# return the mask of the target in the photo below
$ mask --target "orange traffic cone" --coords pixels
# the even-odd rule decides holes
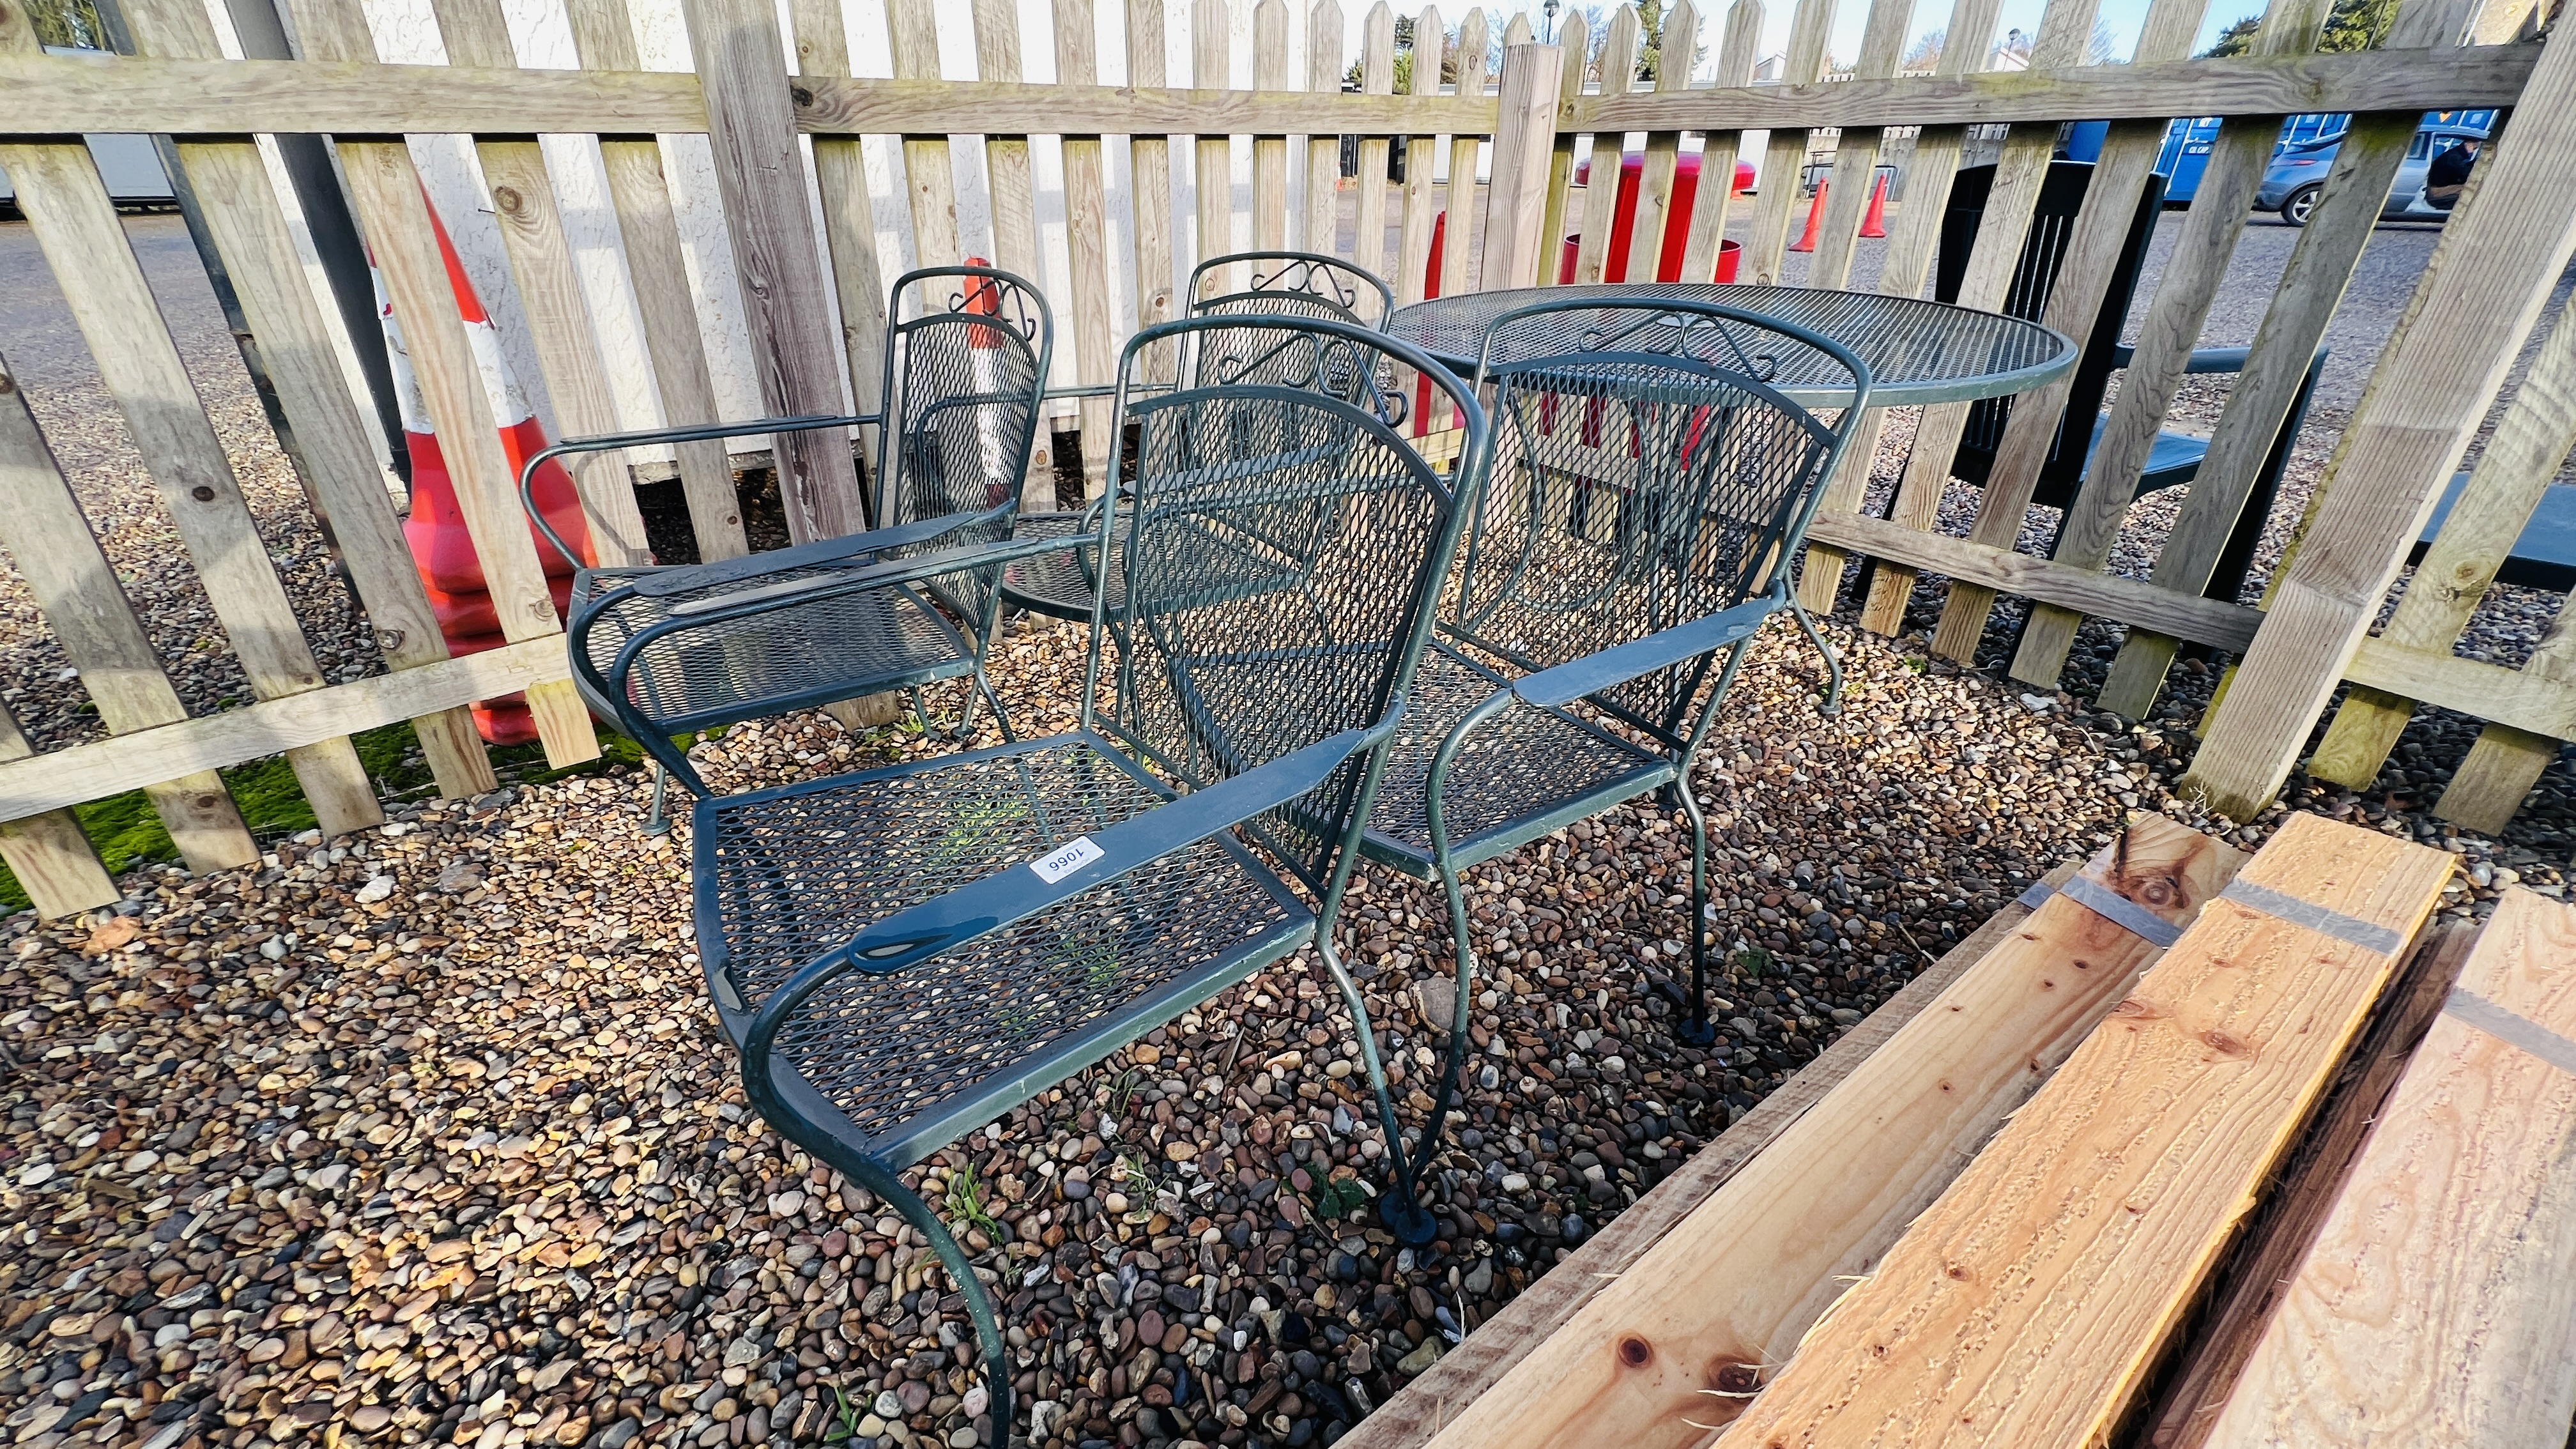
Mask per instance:
[[[1889,185],[1888,174],[1882,171],[1878,174],[1873,191],[1857,235],[1863,238],[1884,238],[1887,234],[1885,228],[1885,209]]]
[[[1829,182],[1820,179],[1817,185],[1809,213],[1801,236],[1786,249],[1791,252],[1805,253],[1814,251],[1819,239]]]

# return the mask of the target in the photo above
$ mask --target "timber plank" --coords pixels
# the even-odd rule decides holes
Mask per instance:
[[[1468,270],[1470,235],[1475,220],[1478,166],[1483,138],[1474,132],[1462,132],[1452,137],[1449,178],[1443,200],[1448,220],[1443,234],[1442,293],[1452,295],[1470,290]],[[1474,8],[1461,24],[1455,93],[1460,97],[1475,98],[1487,94],[1492,49],[1486,12]],[[1678,11],[1669,23],[1679,23]]]
[[[2479,931],[2469,921],[2444,919],[2426,927],[2386,993],[2314,1127],[2307,1132],[2220,1276],[2226,1287],[2174,1373],[2161,1385],[2144,1443],[2154,1449],[2200,1449],[2347,1179],[2374,1122],[2451,989]]]
[[[2482,154],[2466,195],[2450,221],[2319,486],[2315,513],[2295,555],[2276,573],[2263,630],[2240,663],[2207,723],[2203,743],[2184,782],[2225,814],[2248,817],[2276,794],[2368,627],[2433,504],[2576,245],[2576,209],[2564,204],[2576,180],[2576,46],[2561,30],[2547,40],[2513,127]]]
[[[1285,133],[1267,132],[1254,137],[1252,147],[1253,175],[1252,232],[1254,249],[1268,251],[1284,250],[1288,245],[1289,147]],[[1289,10],[1286,0],[1258,0],[1253,12],[1253,81],[1256,91],[1288,91],[1294,86],[1289,36]]]
[[[1740,1442],[1769,1446],[1892,1440],[1918,1446],[2098,1443],[2128,1406],[2165,1338],[2332,1075],[2394,965],[2396,957],[2243,904],[2249,884],[2337,914],[2354,929],[2403,945],[2433,907],[2454,865],[2447,854],[2313,816],[2294,815],[2115,1010],[1806,1340],[1733,1431]]]
[[[1706,280],[1714,277],[1734,188],[1733,178],[1742,139],[1740,130],[1709,130],[1703,137],[1701,183],[1696,192],[1683,265],[1683,280]],[[1715,83],[1720,90],[1748,86],[1760,46],[1764,12],[1759,0],[1736,0],[1728,12],[1723,41],[1716,64]]]
[[[75,813],[65,808],[0,823],[0,854],[40,918],[56,919],[117,901],[122,894],[86,836]],[[0,703],[0,762],[25,758],[34,753],[10,710]]]
[[[1400,306],[1423,300],[1435,211],[1435,172],[1440,137],[1419,133],[1409,139],[1407,175],[1403,186],[1396,270],[1391,280]],[[1434,97],[1440,93],[1440,75],[1446,36],[1438,6],[1427,4],[1414,21],[1409,94]]]
[[[1177,285],[1173,245],[1174,228],[1169,135],[1126,127],[1129,136],[1135,285],[1133,295],[1138,330],[1174,319]],[[1129,85],[1162,87],[1166,76],[1166,21],[1163,0],[1126,0],[1126,60]],[[1171,380],[1177,361],[1177,350],[1166,347],[1146,360],[1146,369],[1155,380]],[[924,0],[896,0],[903,4],[920,4]]]
[[[1390,272],[1386,232],[1386,211],[1391,141],[1387,134],[1362,134],[1358,147],[1353,265],[1384,278]],[[1385,0],[1376,0],[1364,17],[1361,56],[1362,94],[1385,97],[1393,92],[1394,16]]]
[[[1882,150],[1883,130],[1866,127],[1846,128],[1837,143],[1819,239],[1809,262],[1808,285],[1838,289],[1848,286],[1857,237]],[[1865,24],[1854,79],[1884,79],[1895,75],[1909,35],[1914,12],[1913,0],[1872,0]]]
[[[1574,283],[1582,286],[1605,281],[1607,258],[1615,227],[1616,201],[1624,168],[1624,131],[1604,130],[1593,133],[1581,214]],[[1621,5],[1612,12],[1598,60],[1600,92],[1605,95],[1622,95],[1632,88],[1641,44],[1641,24],[1633,5]]]
[[[1547,116],[1551,145],[1544,196],[1538,256],[1530,259],[1528,267],[1504,275],[1534,278],[1508,285],[1556,285],[1561,274],[1561,256],[1573,205],[1572,180],[1577,131],[1562,124],[1562,114],[1581,97],[1590,57],[1590,24],[1580,8],[1568,12],[1559,25],[1553,46],[1565,60],[1558,74],[1559,105]],[[1504,107],[1512,104],[1510,77],[1506,73]],[[1504,284],[1487,281],[1486,289],[1496,289]],[[1522,97],[1524,107],[1532,98]]]
[[[1196,220],[1194,265],[1234,252],[1232,136],[1223,131],[1209,131],[1196,135],[1194,192]],[[1227,0],[1195,0],[1191,12],[1192,77],[1201,91],[1223,91],[1230,88],[1231,61],[1230,30]],[[1241,269],[1238,265],[1216,275],[1219,292],[1235,291]]]
[[[1790,228],[1800,197],[1794,179],[1799,176],[1810,138],[1807,128],[1819,123],[1801,120],[1770,128],[1760,177],[1787,180],[1789,184],[1763,184],[1758,191],[1752,228],[1739,257],[1739,280],[1766,285],[1779,283]],[[1779,78],[1787,86],[1812,88],[1822,81],[1835,5],[1834,0],[1798,0]],[[1691,127],[1690,120],[1672,116],[1663,120],[1664,127]],[[1699,121],[1698,126],[1713,129],[1728,123],[1714,117]],[[1896,112],[1882,111],[1867,123],[1884,124]],[[1685,95],[1683,103],[1705,100],[1701,95]],[[1738,130],[1762,128],[1737,125]]]
[[[1680,1169],[1612,1219],[1559,1266],[1536,1281],[1355,1428],[1346,1441],[1356,1449],[1417,1449],[1559,1331],[1593,1296],[1628,1270],[1698,1207],[1823,1101],[1953,983],[2014,933],[2033,911],[2015,899],[1992,916],[1685,1162]],[[2066,862],[2046,873],[2039,884],[2052,891],[2079,872],[2084,862]]]
[[[1622,280],[1645,282],[1657,281],[1678,167],[1680,132],[1665,131],[1648,133],[1643,153],[1630,250]],[[1659,62],[1654,88],[1659,91],[1679,91],[1689,87],[1691,59],[1697,52],[1699,15],[1691,0],[1681,0],[1665,16],[1658,54],[1684,58],[1680,65]],[[1725,185],[1731,188],[1731,163]]]
[[[1336,127],[1309,125],[1306,169],[1307,193],[1301,238],[1301,249],[1320,255],[1343,256],[1338,240],[1339,172],[1339,135]],[[1318,0],[1307,16],[1307,92],[1339,94],[1341,78],[1340,58],[1344,21],[1336,0]],[[1142,85],[1131,64],[1130,81]]]
[[[1443,1449],[1535,1449],[1576,1445],[1695,1446],[1724,1423],[1838,1297],[1849,1275],[1866,1273],[2054,1067],[2076,1051],[2160,952],[2155,944],[2063,895],[2052,895],[1731,1180],[1691,1212],[1499,1382],[1459,1412],[1433,1443]],[[2140,817],[2084,867],[2087,879],[2174,927],[2187,926],[2243,864],[2240,853],[2161,817]]]
[[[2394,1091],[2335,1206],[2208,1437],[2211,1446],[2417,1444],[2560,1446],[2576,1402],[2576,1220],[2576,1096],[2576,908],[2509,888],[2488,921],[2451,994]]]
[[[811,143],[828,252],[828,268],[839,306],[843,347],[856,412],[875,412],[882,398],[886,297],[863,147],[857,137],[815,137]],[[844,20],[838,0],[792,0],[791,11],[800,81],[813,76],[848,76],[850,63]],[[876,428],[862,428],[867,447],[875,445]],[[1089,145],[1096,173],[1098,143],[1095,139]]]
[[[1072,300],[1071,333],[1077,381],[1084,386],[1114,382],[1118,345],[1109,276],[1108,231],[1103,142],[1099,136],[1068,135],[1060,142]],[[1065,84],[1090,84],[1096,80],[1096,23],[1092,0],[1054,0],[1053,25],[1058,81]],[[1085,496],[1097,497],[1106,487],[1113,399],[1100,397],[1081,399],[1079,413]],[[1053,498],[1038,499],[1042,512],[1054,508]]]
[[[1551,181],[1553,98],[1558,94],[1565,52],[1559,47],[1507,42],[1499,82],[1500,119],[1497,124],[1480,253],[1480,285],[1486,289],[1535,285],[1540,281],[1548,208],[1557,192]]]

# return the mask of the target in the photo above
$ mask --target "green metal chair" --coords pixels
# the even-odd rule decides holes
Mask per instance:
[[[696,803],[693,816],[696,937],[721,1023],[740,1049],[749,1099],[776,1129],[888,1203],[922,1231],[965,1296],[986,1357],[998,1439],[1008,1433],[1011,1377],[991,1302],[939,1217],[896,1176],[948,1142],[1310,942],[1349,1004],[1406,1203],[1414,1189],[1364,1001],[1331,940],[1360,833],[1488,448],[1485,418],[1469,390],[1412,347],[1339,321],[1258,316],[1189,318],[1139,333],[1124,352],[1118,418],[1138,431],[1132,473],[1123,463],[1093,546],[1122,561],[1123,589],[1094,609],[1079,729],[1053,737]],[[1267,382],[1196,386],[1140,397],[1134,364],[1145,349],[1174,343],[1194,352],[1300,340],[1345,349],[1368,376],[1430,372],[1466,423],[1466,447],[1446,477],[1420,456],[1375,405]],[[870,589],[911,584],[1061,544],[1021,540],[880,563],[706,606],[650,626],[620,651],[621,661]],[[638,738],[677,774],[686,763],[634,694],[611,690]]]

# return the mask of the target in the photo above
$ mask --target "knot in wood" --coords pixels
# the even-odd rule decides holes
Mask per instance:
[[[2220,1056],[2234,1058],[2247,1058],[2253,1054],[2249,1045],[2222,1029],[2214,1028],[2202,1034],[2203,1042]]]
[[[798,108],[812,108],[815,103],[815,95],[811,88],[800,86],[792,86],[790,91],[792,103]]]
[[[1621,1337],[1617,1349],[1621,1363],[1628,1368],[1644,1368],[1652,1362],[1654,1353],[1651,1345],[1641,1337],[1633,1334]]]
[[[523,209],[524,197],[516,188],[505,185],[494,188],[493,195],[497,208],[507,214],[516,215]]]
[[[2165,909],[2182,903],[2182,893],[2178,882],[2168,876],[2153,876],[2132,883],[2127,894],[2133,902],[2151,909]]]
[[[1761,1388],[1761,1370],[1759,1364],[1738,1360],[1725,1360],[1716,1365],[1710,1377],[1710,1386],[1723,1394],[1748,1394]]]

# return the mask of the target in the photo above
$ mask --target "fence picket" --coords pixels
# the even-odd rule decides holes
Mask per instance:
[[[2061,521],[2055,557],[2082,568],[2106,565],[2159,432],[2272,158],[2283,117],[2247,117],[2223,121],[2177,241],[2177,254],[2194,258],[2194,266],[2167,269],[2157,289],[2132,357],[2077,494]],[[2027,623],[2010,672],[2017,679],[2054,689],[2083,616],[2070,611],[2037,605]],[[2273,0],[2254,43],[2254,54],[2289,57],[2313,51],[2326,19],[2326,0]],[[2135,141],[2140,152],[2163,145],[2162,132]]]
[[[956,228],[956,208],[949,142],[945,133],[905,133],[902,148],[914,237],[914,265],[918,267],[952,266],[962,259]],[[931,82],[941,78],[936,19],[929,0],[886,0],[890,53],[896,79]]]
[[[1395,277],[1391,278],[1399,306],[1423,300],[1436,204],[1433,198],[1438,136],[1417,134],[1409,137]],[[1414,21],[1409,95],[1438,96],[1446,36],[1440,13],[1435,5],[1426,7]]]
[[[1527,29],[1516,20],[1516,31],[1508,31],[1500,79],[1494,153],[1479,267],[1482,286],[1488,290],[1534,286],[1539,280],[1550,198],[1562,195],[1554,180],[1553,159],[1558,153],[1553,123],[1566,51],[1558,47],[1508,41],[1514,32],[1526,37]]]
[[[1739,279],[1760,284],[1777,284],[1800,191],[1799,178],[1812,133],[1782,128],[1771,131],[1760,171],[1753,224],[1739,259]],[[1798,0],[1780,77],[1787,84],[1812,86],[1822,79],[1835,0]]]
[[[1716,274],[1733,193],[1733,180],[1741,143],[1741,132],[1729,130],[1704,133],[1700,184],[1697,189],[1683,266],[1683,280],[1711,280]],[[1721,89],[1748,86],[1757,57],[1764,15],[1760,0],[1738,0],[1729,10],[1714,83]]]
[[[1461,132],[1451,140],[1449,179],[1442,199],[1447,219],[1443,234],[1441,277],[1443,294],[1455,294],[1472,290],[1467,269],[1471,229],[1476,216],[1477,174],[1483,138],[1472,132]],[[1456,71],[1455,94],[1464,98],[1487,94],[1491,47],[1485,11],[1474,8],[1461,24]]]
[[[986,134],[986,179],[995,239],[995,266],[1033,281],[1041,277],[1036,224],[1036,194],[1030,142],[1027,133]],[[1016,0],[973,0],[970,10],[978,55],[979,78],[1017,84],[1023,75]],[[1032,453],[1022,473],[1023,504],[1034,511],[1052,510],[1055,498],[1052,418],[1042,414],[1032,438]]]
[[[1534,261],[1536,270],[1535,285],[1555,285],[1560,278],[1561,256],[1574,204],[1572,182],[1577,135],[1574,131],[1557,127],[1555,116],[1550,117],[1552,142],[1541,227],[1540,254]],[[1576,9],[1565,15],[1557,28],[1555,44],[1563,56],[1558,76],[1560,101],[1567,107],[1580,98],[1590,61],[1589,23],[1584,13]]]
[[[1646,135],[1630,248],[1622,280],[1651,282],[1659,278],[1661,253],[1677,174],[1681,132],[1659,130]],[[1697,47],[1698,12],[1690,0],[1682,0],[1664,18],[1654,89],[1659,92],[1679,92],[1689,88],[1691,58]],[[1676,54],[1682,59],[1678,66],[1669,62]]]
[[[1169,136],[1158,134],[1131,134],[1129,139],[1136,280],[1134,294],[1137,325],[1140,330],[1172,319],[1176,314],[1172,203]],[[1133,87],[1162,87],[1166,82],[1166,23],[1163,0],[1126,0],[1126,41],[1128,84]],[[1169,348],[1149,360],[1150,374],[1158,380],[1170,380],[1177,361]]]
[[[1107,258],[1108,211],[1104,181],[1102,139],[1097,134],[1063,136],[1061,148],[1072,294],[1072,337],[1078,383],[1099,386],[1114,381],[1117,349]],[[1053,23],[1058,82],[1069,86],[1097,83],[1096,26],[1092,0],[1054,0]],[[1079,402],[1085,497],[1097,497],[1104,490],[1111,448],[1112,399],[1096,397]]]
[[[1232,136],[1228,134],[1200,134],[1195,139],[1196,242],[1193,265],[1240,250],[1234,241]],[[1226,0],[1197,0],[1192,9],[1192,45],[1194,85],[1204,91],[1231,90],[1230,18]],[[1206,285],[1228,292],[1238,289],[1240,267],[1230,267]]]
[[[1837,142],[1819,240],[1810,261],[1807,285],[1837,289],[1847,287],[1860,226],[1882,152],[1884,131],[1876,128],[1844,127]],[[1865,25],[1855,76],[1860,79],[1884,79],[1896,75],[1913,17],[1913,0],[1873,0]]]
[[[1574,278],[1576,284],[1598,283],[1607,279],[1606,266],[1615,227],[1615,204],[1624,163],[1624,132],[1593,132]],[[1599,60],[1599,93],[1606,97],[1626,94],[1633,87],[1641,41],[1641,26],[1633,5],[1622,5],[1612,13]]]
[[[1307,195],[1301,242],[1302,249],[1326,256],[1348,256],[1339,243],[1340,134],[1311,134],[1307,143]],[[1316,0],[1308,18],[1306,90],[1317,94],[1339,92],[1341,78],[1340,56],[1344,22],[1337,0]]]
[[[2264,623],[2206,722],[2206,735],[2183,785],[2204,791],[2213,809],[2246,819],[2271,799],[2296,762],[2308,729],[2348,667],[2408,549],[2576,245],[2576,212],[2564,203],[2576,183],[2576,44],[2554,30],[2544,45],[2510,129],[2485,151],[2438,243],[2404,319],[2390,342],[2317,490],[2321,496],[2295,556],[2277,573]]]
[[[1288,142],[1285,133],[1256,135],[1253,144],[1254,196],[1252,211],[1253,242],[1256,249],[1274,251],[1288,245]],[[1289,11],[1285,0],[1258,0],[1253,14],[1255,89],[1264,92],[1283,92],[1292,89],[1293,65],[1289,47]]]
[[[16,188],[17,199],[177,531],[254,692],[265,700],[326,685],[249,511],[222,444],[214,432],[88,152],[80,145],[0,144],[0,162]],[[335,834],[381,822],[383,814],[352,744],[341,737],[290,752],[290,764],[324,831]]]
[[[1362,135],[1358,147],[1353,265],[1385,278],[1388,274],[1386,211],[1392,141],[1385,135]],[[1364,19],[1361,64],[1363,94],[1392,95],[1394,50],[1394,15],[1385,0],[1376,0]]]
[[[875,412],[882,395],[886,300],[862,140],[856,137],[817,136],[810,138],[829,258],[828,266],[840,313],[843,345],[855,412]],[[847,77],[851,72],[844,20],[838,0],[791,0],[791,14],[800,76]],[[863,452],[874,444],[874,427],[863,428]]]
[[[111,733],[124,734],[185,719],[185,710],[79,507],[4,358],[0,358],[0,494],[10,501],[0,512],[0,537],[72,666],[78,670],[101,721]],[[200,873],[254,862],[260,855],[219,775],[206,770],[144,784],[146,794],[189,868]]]

